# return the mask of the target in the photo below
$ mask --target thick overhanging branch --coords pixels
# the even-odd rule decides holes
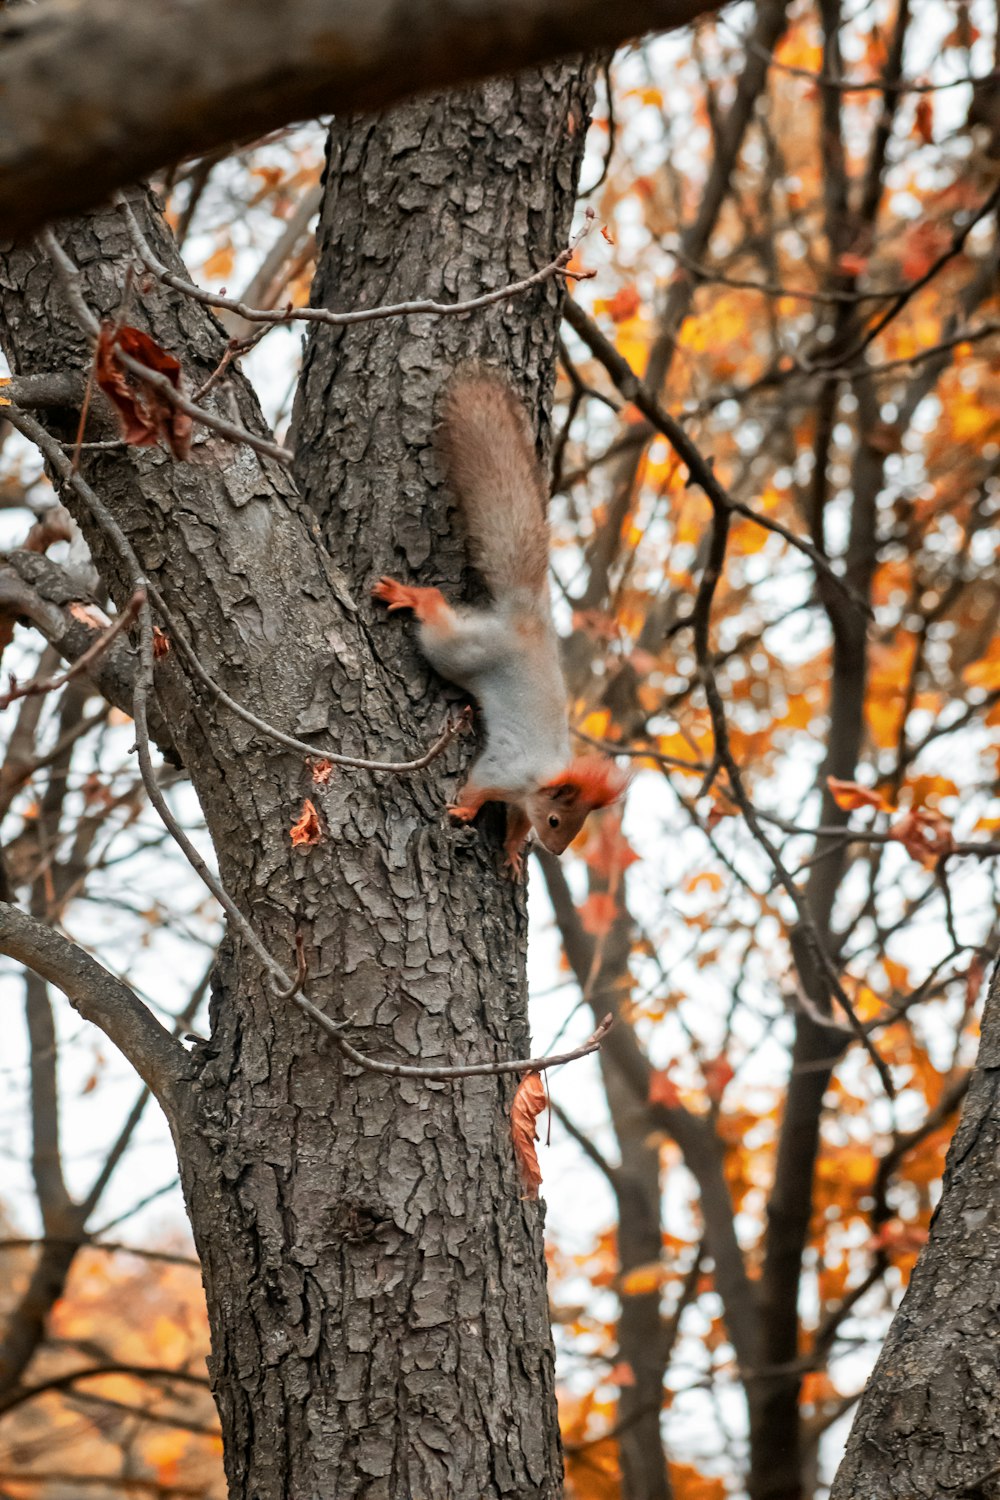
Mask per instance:
[[[0,902],[0,951],[26,966],[64,992],[80,1015],[95,1025],[116,1045],[165,1108],[171,1087],[182,1076],[187,1053],[125,983],[118,979],[68,938],[9,904]]]
[[[681,26],[715,6],[708,0],[622,0],[616,7],[596,0],[419,0],[403,9],[387,0],[283,0],[191,0],[180,19],[172,7],[134,5],[131,0],[95,0],[83,7],[46,0],[0,15],[0,236],[24,236],[51,218],[94,206],[113,190],[173,161],[320,114],[379,109],[410,95],[544,63],[558,57],[613,47],[644,32]]]

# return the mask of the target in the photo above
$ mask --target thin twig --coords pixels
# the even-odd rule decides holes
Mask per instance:
[[[657,431],[663,434],[687,469],[691,480],[701,488],[715,508],[737,514],[778,535],[809,558],[817,570],[827,576],[855,607],[870,616],[871,611],[813,544],[772,518],[756,512],[749,506],[733,498],[717,478],[710,462],[704,457],[683,427],[662,408],[652,393],[588,314],[573,299],[567,299],[563,311],[567,320],[604,367],[621,394],[637,407]]]
[[[65,1389],[80,1381],[112,1375],[124,1375],[139,1379],[173,1381],[205,1388],[209,1387],[208,1377],[182,1370],[115,1363],[110,1363],[104,1366],[96,1366],[55,1376],[30,1387],[18,1387],[0,1400],[0,1414],[4,1414],[40,1395]]]
[[[719,17],[720,24],[727,27],[739,43],[767,62],[768,66],[789,75],[802,78],[814,84],[843,93],[877,92],[901,94],[932,94],[965,85],[975,86],[989,84],[1000,80],[1000,69],[981,75],[969,74],[937,83],[903,79],[887,82],[881,79],[873,79],[853,81],[845,80],[831,74],[784,62],[750,36],[740,34],[728,23],[724,15]]]
[[[806,899],[795,884],[778,851],[763,827],[743,783],[741,770],[732,752],[724,706],[715,673],[709,635],[711,606],[724,564],[731,516],[726,506],[713,501],[713,521],[709,552],[693,610],[696,660],[711,719],[714,738],[713,760],[706,781],[710,780],[716,765],[725,770],[732,794],[751,832],[766,854],[782,887],[794,905],[803,937],[814,961],[848,1020],[852,1032],[868,1054],[889,1097],[895,1098],[895,1088],[888,1068],[867,1033],[841,983],[832,961],[822,941]]]
[[[576,248],[593,226],[594,212],[588,209],[585,224],[554,260],[530,276],[492,292],[462,302],[446,303],[423,299],[347,312],[335,312],[327,308],[307,307],[279,311],[251,306],[242,301],[209,291],[175,274],[157,257],[145,238],[130,204],[122,193],[117,193],[115,202],[123,212],[130,237],[140,258],[149,270],[166,285],[205,305],[226,310],[250,322],[274,323],[304,321],[336,326],[348,326],[390,318],[419,314],[442,316],[460,315],[479,310],[518,295],[563,273]],[[573,273],[573,279],[587,279],[595,273]]]
[[[269,457],[289,467],[295,458],[291,451],[197,405],[182,394],[166,375],[152,369],[119,348],[115,357],[123,368],[164,397],[172,406],[229,441],[247,445],[263,456]],[[100,324],[84,299],[80,285],[80,271],[49,228],[40,234],[40,242],[53,263],[75,315],[81,327],[95,343],[100,337]]]
[[[50,1236],[0,1239],[0,1252],[33,1248],[46,1245],[75,1246],[82,1250],[95,1250],[113,1254],[125,1254],[154,1262],[196,1269],[200,1268],[201,1262],[196,1258],[178,1253],[154,1250],[121,1242],[108,1242],[99,1240],[83,1231],[79,1236],[68,1237]]]
[[[68,669],[48,679],[36,679],[19,686],[12,677],[12,686],[6,694],[0,695],[0,711],[6,709],[13,702],[21,698],[48,694],[62,687],[72,679],[87,670],[103,655],[120,633],[133,623],[146,596],[143,590],[137,590],[126,607],[113,622]]]
[[[311,759],[324,759],[338,765],[361,770],[391,774],[404,774],[423,769],[441,755],[452,741],[468,727],[470,716],[468,709],[448,720],[441,733],[427,751],[413,760],[401,762],[387,762],[348,756],[298,739],[257,716],[234,699],[213,679],[201,662],[182,628],[169,610],[157,588],[149,582],[147,586],[153,604],[169,629],[171,642],[175,644],[195,675],[217,700],[244,721],[263,734]]]
[[[800,356],[798,363],[808,373],[839,370],[848,362],[858,358],[917,293],[934,279],[947,263],[960,253],[973,228],[1000,203],[1000,182],[960,229],[955,232],[949,245],[935,260],[924,273],[903,290],[866,331],[862,338],[851,348],[834,359],[807,361]]]

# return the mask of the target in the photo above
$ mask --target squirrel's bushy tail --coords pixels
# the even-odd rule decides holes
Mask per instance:
[[[501,377],[479,367],[458,372],[444,392],[439,440],[451,487],[459,500],[465,519],[473,561],[497,601],[526,590],[536,599],[546,593],[549,543],[546,515],[547,488],[536,454],[529,419],[518,398]]]

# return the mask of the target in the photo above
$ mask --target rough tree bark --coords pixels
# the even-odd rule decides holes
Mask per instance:
[[[1000,1326],[1000,1235],[998,1231],[998,1165],[1000,1161],[1000,965],[996,967],[984,1012],[978,1061],[960,1123],[948,1152],[941,1201],[932,1222],[929,1243],[921,1255],[859,1407],[843,1461],[831,1491],[831,1500],[993,1500],[1000,1494],[1000,1362],[997,1345]]]
[[[357,1071],[268,982],[237,928],[230,930],[213,982],[212,1038],[181,1060],[161,1095],[168,1109],[205,1282],[212,1334],[211,1374],[223,1424],[230,1495],[244,1499],[557,1496],[561,1488],[539,1206],[521,1201],[508,1130],[513,1082],[488,1076],[446,1086]],[[296,413],[297,485],[274,462],[202,434],[184,465],[155,450],[96,455],[84,469],[218,683],[273,724],[324,746],[387,760],[418,752],[440,728],[448,693],[422,666],[405,631],[370,605],[369,584],[384,569],[460,590],[469,582],[431,442],[435,394],[457,361],[474,354],[506,369],[530,401],[545,435],[559,294],[549,285],[523,300],[463,321],[418,319],[321,333],[310,342]],[[369,1053],[432,1064],[526,1055],[523,893],[501,874],[496,830],[451,830],[441,810],[472,747],[456,745],[427,771],[398,779],[345,769],[317,789],[300,757],[256,734],[185,675],[176,650],[156,666],[159,704],[202,807],[226,886],[273,954],[291,964],[296,930],[304,935],[312,998]],[[344,306],[401,297],[463,295],[500,286],[551,259],[567,239],[590,94],[587,70],[571,64],[340,126],[332,134],[315,296]],[[16,374],[85,368],[90,360],[51,265],[35,246],[7,251],[0,262],[0,335]],[[83,270],[83,293],[98,316],[117,312],[129,253],[122,221],[112,212],[60,225],[57,235]],[[154,288],[129,315],[180,356],[194,386],[219,362],[226,338],[210,313]],[[254,395],[237,375],[208,402],[262,432]],[[120,606],[128,588],[101,532],[66,493]],[[320,806],[324,838],[314,848],[292,849],[288,831],[307,794]],[[144,230],[162,259],[180,265],[155,205],[135,195]],[[75,428],[75,412],[46,417],[61,437]]]

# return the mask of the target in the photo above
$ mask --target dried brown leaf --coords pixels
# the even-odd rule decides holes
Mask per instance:
[[[546,1106],[547,1098],[544,1083],[540,1074],[532,1071],[523,1078],[516,1092],[511,1111],[512,1137],[520,1174],[524,1197],[536,1200],[542,1180],[535,1147],[537,1136],[536,1123],[538,1116]]]

